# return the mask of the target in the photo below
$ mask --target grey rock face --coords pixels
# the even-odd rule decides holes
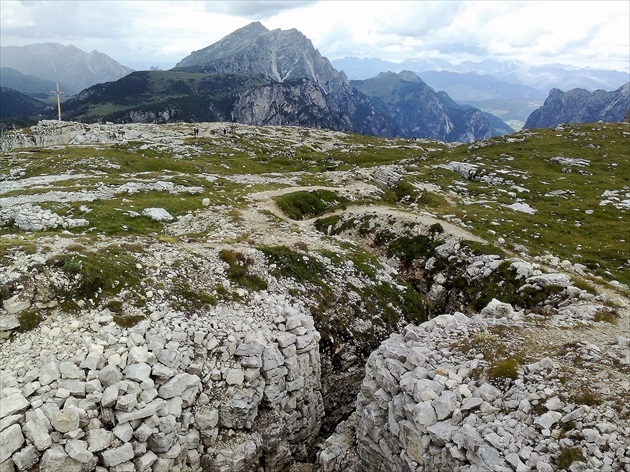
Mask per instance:
[[[614,91],[608,92],[601,90],[592,92],[582,89],[573,89],[566,93],[556,88],[552,89],[542,107],[531,113],[526,122],[524,128],[548,128],[557,126],[563,123],[592,123],[600,121],[609,122],[621,122],[630,110],[630,82]]]
[[[607,415],[602,407],[597,414],[586,405],[567,405],[556,393],[554,361],[545,357],[519,371],[518,378],[507,388],[502,390],[471,374],[483,360],[450,349],[470,339],[472,333],[482,333],[510,320],[509,327],[514,328],[520,324],[514,320],[512,310],[508,310],[502,316],[495,311],[501,306],[494,301],[486,311],[488,318],[477,316],[473,319],[460,315],[441,315],[417,327],[407,325],[402,334],[394,334],[370,356],[354,414],[348,422],[340,426],[318,455],[318,463],[322,470],[401,471],[503,471],[552,470],[559,450],[570,444],[584,451],[598,450],[597,444],[612,428],[600,420]],[[605,458],[588,459],[588,465],[575,463],[571,468],[577,470],[614,470],[613,463],[625,454],[616,442]],[[575,423],[576,434],[570,442],[560,432],[570,423]],[[549,411],[533,416],[531,401],[543,405]],[[597,346],[585,344],[583,353],[598,353]]]
[[[335,84],[345,80],[345,76],[336,71],[327,59],[322,57],[304,35],[295,29],[270,31],[257,21],[237,30],[211,46],[194,52],[176,65],[176,69],[182,69],[217,74],[244,71],[262,73],[273,81],[282,82],[293,79],[308,78],[315,82],[327,92],[331,91]]]
[[[20,448],[24,442],[24,438],[20,425],[14,424],[1,432],[0,433],[0,463],[3,463],[10,458],[12,454]]]
[[[105,467],[111,467],[116,466],[124,462],[132,460],[134,457],[134,453],[132,445],[130,443],[126,443],[121,446],[117,448],[105,451],[100,453],[101,461]]]
[[[76,322],[39,339],[49,347],[43,357],[32,359],[36,368],[19,371],[18,379],[3,376],[2,405],[2,459],[27,468],[34,464],[45,470],[93,470],[97,465],[112,470],[170,470],[175,467],[198,469],[203,464],[211,464],[211,470],[250,470],[264,457],[271,470],[283,470],[295,460],[305,460],[307,451],[316,440],[323,411],[320,376],[319,335],[303,306],[287,307],[286,315],[282,315],[286,299],[269,294],[259,301],[269,305],[263,312],[272,313],[271,318],[248,319],[250,325],[227,316],[221,319],[221,328],[208,326],[205,319],[183,321],[180,316],[173,314],[130,329],[121,329],[110,318],[97,313],[86,315],[84,328]],[[62,345],[66,354],[51,355],[55,348]],[[204,353],[195,363],[191,362],[196,349]],[[90,341],[96,327],[100,344]],[[262,436],[257,429],[259,424],[269,425]],[[19,344],[8,343],[9,349],[21,349]],[[61,337],[65,344],[57,345]]]

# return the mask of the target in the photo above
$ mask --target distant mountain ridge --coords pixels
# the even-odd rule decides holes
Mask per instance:
[[[438,59],[416,59],[408,60],[398,63],[372,58],[365,58],[347,57],[340,59],[336,59],[331,62],[334,67],[343,72],[351,79],[365,79],[373,77],[382,72],[399,72],[406,70],[415,72],[429,84],[434,85],[423,74],[428,71],[436,72],[447,71],[456,74],[491,76],[497,80],[512,84],[522,85],[536,89],[545,94],[553,88],[562,88],[566,89],[583,88],[592,91],[597,89],[614,90],[630,80],[629,72],[584,68],[576,68],[559,64],[539,66],[531,66],[521,63],[490,60],[475,62],[466,61],[459,64],[454,64]]]
[[[239,29],[213,44],[189,55],[170,71],[137,72],[110,84],[98,84],[82,92],[80,96],[66,103],[66,114],[80,120],[94,120],[100,118],[116,122],[231,121],[253,125],[291,125],[331,129],[387,137],[411,137],[469,141],[483,139],[509,131],[509,127],[499,119],[485,116],[477,108],[459,107],[446,96],[438,99],[436,93],[427,86],[425,92],[432,100],[432,114],[414,113],[415,127],[408,123],[412,118],[406,116],[419,106],[417,94],[402,96],[394,103],[385,103],[373,94],[366,94],[356,88],[315,49],[310,40],[297,30],[269,30],[257,22]],[[447,126],[430,128],[427,120],[437,120]],[[401,80],[396,85],[405,85]],[[451,132],[454,126],[458,132]]]
[[[42,97],[47,95],[50,96],[50,92],[55,89],[55,82],[32,75],[24,74],[14,69],[6,67],[0,68],[0,86],[12,89],[25,94],[34,95]]]
[[[484,139],[515,131],[503,123],[500,130],[495,129],[484,114],[477,108],[457,104],[444,92],[437,93],[414,73],[409,71],[397,73],[382,73],[371,79],[351,82],[357,89],[381,103],[382,109],[396,121],[406,136],[415,136],[452,141],[468,142],[480,139]]]
[[[598,90],[592,92],[582,89],[574,89],[567,92],[557,89],[552,89],[542,107],[534,111],[528,118],[525,124],[525,128],[537,128],[554,127],[563,123],[586,123],[602,121],[609,122],[621,122],[628,113],[630,108],[630,81],[615,91],[609,92]]]
[[[13,89],[4,87],[0,87],[0,120],[6,120],[20,116],[30,116],[43,113],[47,108],[45,104]]]
[[[38,77],[42,79],[60,83],[62,90],[69,94],[75,94],[88,87],[95,84],[116,80],[130,73],[131,69],[120,64],[105,54],[95,51],[88,53],[73,46],[66,46],[56,43],[41,43],[25,46],[4,46],[0,48],[0,67],[14,69],[23,74]]]
[[[467,104],[477,107],[502,119],[516,129],[521,129],[530,114],[541,105],[552,88],[570,89],[574,88],[614,90],[630,80],[630,75],[626,72],[573,67],[562,65],[530,66],[522,63],[491,60],[453,64],[440,59],[414,59],[396,63],[373,58],[346,57],[332,61],[333,66],[342,71],[350,78],[356,80],[363,80],[374,77],[381,72],[400,72],[406,70],[414,72],[437,91],[446,91],[452,99],[462,104]]]
[[[376,111],[367,97],[356,97],[350,102],[338,101],[334,95],[326,94],[314,82],[307,79],[295,79],[282,82],[270,82],[264,75],[244,72],[227,74],[214,74],[174,71],[147,71],[135,72],[117,81],[93,86],[85,90],[77,97],[65,102],[65,114],[72,119],[93,122],[101,118],[118,123],[128,122],[161,123],[184,121],[219,121],[258,125],[290,125],[351,131],[355,133],[390,136],[399,134],[398,127],[385,116]]]

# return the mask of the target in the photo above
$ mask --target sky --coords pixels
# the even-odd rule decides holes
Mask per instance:
[[[225,1],[74,0],[70,1],[44,0],[0,0],[0,43],[4,46],[20,46],[37,43],[52,42],[75,46],[87,52],[96,50],[135,70],[147,69],[154,65],[167,70],[192,52],[213,44],[231,32],[254,21],[259,21],[269,29],[297,29],[309,38],[322,55],[332,60],[350,56],[400,62],[409,59],[441,58],[450,62],[494,60],[523,62],[529,65],[564,64],[568,66],[630,71],[630,0],[604,1],[395,1],[290,0],[260,1],[233,0]]]

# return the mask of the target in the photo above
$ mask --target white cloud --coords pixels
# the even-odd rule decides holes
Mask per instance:
[[[323,55],[332,60],[346,56],[373,57],[394,61],[419,58],[437,57],[455,62],[464,60],[479,61],[486,59],[519,60],[534,65],[554,63],[629,70],[630,1],[582,1],[578,2],[540,1],[367,1],[170,1],[18,1],[0,0],[0,39],[3,45],[22,45],[48,41],[72,44],[84,50],[98,49],[124,64],[137,68],[137,64],[162,64],[169,68],[193,51],[210,45],[236,29],[258,19],[271,30],[296,28],[306,35]]]

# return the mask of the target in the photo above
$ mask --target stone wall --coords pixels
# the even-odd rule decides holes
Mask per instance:
[[[43,471],[81,471],[104,467],[110,470],[254,470],[263,462],[266,470],[283,470],[295,460],[304,460],[318,433],[323,410],[320,388],[319,336],[310,317],[287,303],[281,308],[269,306],[269,324],[239,318],[213,321],[194,315],[190,320],[174,313],[157,313],[129,329],[118,326],[107,311],[90,313],[80,320],[58,317],[33,331],[17,335],[3,345],[0,464],[3,470],[30,470],[35,464]]]
[[[420,326],[409,325],[401,334],[394,334],[370,356],[356,407],[356,413],[327,440],[317,459],[323,471],[480,471],[557,471],[564,450],[581,451],[570,470],[607,471],[628,470],[630,465],[629,432],[628,423],[618,405],[604,402],[589,405],[576,401],[560,372],[560,365],[555,358],[539,357],[519,366],[515,380],[493,377],[483,356],[471,351],[471,340],[483,341],[492,332],[509,326],[512,331],[525,327],[526,320],[503,317],[509,306],[495,302],[481,315],[471,318],[460,313],[441,315]],[[597,361],[597,370],[606,365],[606,356],[614,358],[622,374],[630,362],[627,338],[619,337],[604,354],[594,344],[580,343],[575,348],[578,356]],[[571,313],[587,310],[586,306],[578,304],[560,315],[566,328],[572,326]],[[605,385],[597,385],[594,378],[588,381],[591,395],[606,391]],[[607,375],[604,383],[615,381]]]

